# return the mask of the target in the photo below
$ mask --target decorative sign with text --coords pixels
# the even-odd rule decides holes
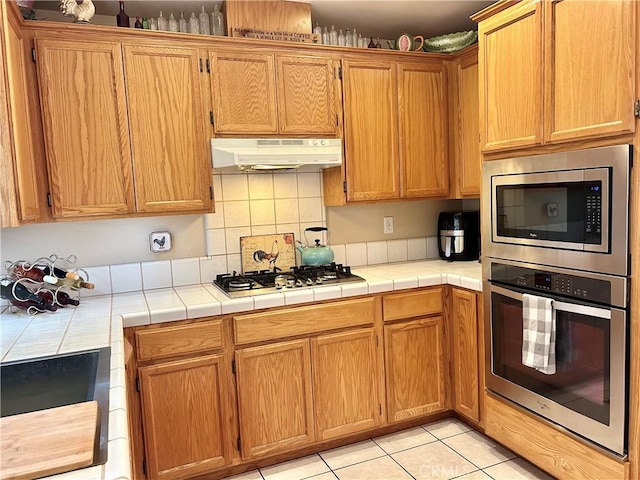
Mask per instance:
[[[248,28],[236,27],[233,29],[232,36],[236,37],[271,40],[284,41],[303,43],[320,43],[320,34],[307,33],[285,32],[280,31],[260,30]]]

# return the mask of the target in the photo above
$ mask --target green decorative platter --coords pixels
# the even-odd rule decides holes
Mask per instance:
[[[476,42],[478,36],[477,31],[472,30],[453,33],[432,37],[424,40],[423,50],[427,52],[444,53],[452,53],[460,50]]]

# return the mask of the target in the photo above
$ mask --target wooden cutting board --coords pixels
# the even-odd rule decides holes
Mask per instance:
[[[2,461],[0,469],[0,479],[28,480],[44,476],[56,474],[91,465],[93,461],[98,419],[98,405],[96,401],[92,401],[0,418],[1,444],[0,457]]]
[[[242,269],[243,273],[254,271],[267,270],[273,271],[274,267],[282,271],[290,271],[292,267],[296,265],[294,233],[278,234],[240,237]]]

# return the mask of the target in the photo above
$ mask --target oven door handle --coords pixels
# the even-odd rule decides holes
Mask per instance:
[[[611,310],[560,301],[553,297],[540,295],[542,298],[551,298],[554,302],[554,308],[558,311],[573,313],[582,315],[611,320]],[[490,290],[491,293],[496,293],[518,301],[522,302],[524,293],[508,289],[495,285],[491,285]]]

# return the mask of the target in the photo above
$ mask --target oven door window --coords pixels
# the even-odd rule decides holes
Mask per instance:
[[[494,374],[528,390],[536,393],[581,414],[585,415],[605,425],[609,425],[610,409],[610,322],[604,319],[576,313],[556,310],[556,374],[546,375],[522,364],[523,316],[522,302],[492,291],[491,295],[492,321],[492,368]]]
[[[516,185],[496,185],[495,192],[497,233],[499,237],[521,238],[574,243],[600,244],[602,240],[602,181],[580,182],[520,184]]]

